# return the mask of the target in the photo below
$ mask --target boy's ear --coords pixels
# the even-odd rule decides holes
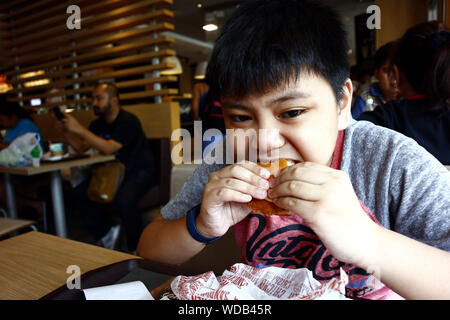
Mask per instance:
[[[345,84],[343,88],[343,93],[340,103],[339,101],[338,116],[338,130],[343,130],[347,128],[349,124],[351,117],[351,112],[352,100],[353,90],[352,83],[350,79],[347,79]]]

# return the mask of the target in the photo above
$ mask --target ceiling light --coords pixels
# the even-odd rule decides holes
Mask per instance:
[[[183,71],[180,60],[175,56],[169,56],[164,58],[163,57],[162,63],[168,63],[173,64],[176,66],[174,68],[163,70],[159,73],[162,75],[177,75],[182,73]]]
[[[200,3],[197,3],[196,6],[197,8],[201,8],[204,6]]]
[[[205,79],[206,71],[208,63],[207,61],[203,61],[199,63],[198,63],[195,70],[194,79],[199,79],[197,80]]]
[[[43,79],[30,81],[29,82],[25,82],[24,85],[26,87],[30,87],[44,85],[50,83],[50,80],[46,78]],[[26,73],[20,75],[20,78],[26,78],[33,77],[45,74],[45,71],[43,70],[36,70],[38,71],[34,71]]]
[[[210,31],[214,31],[218,29],[218,26],[214,24],[208,24],[203,26],[203,30],[210,32]]]

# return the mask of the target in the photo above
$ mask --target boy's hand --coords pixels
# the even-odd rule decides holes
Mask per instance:
[[[237,164],[231,165],[224,168],[211,174],[209,180],[204,189],[200,213],[197,219],[197,227],[200,233],[207,237],[212,237],[221,236],[226,233],[229,228],[239,222],[252,211],[247,207],[247,203],[251,201],[253,197],[259,199],[264,199],[267,195],[267,191],[269,187],[269,183],[267,179],[270,177],[270,172],[254,163],[250,162],[243,162]]]
[[[270,183],[269,197],[273,199],[275,204],[300,216],[311,227],[334,257],[341,261],[355,264],[361,267],[371,265],[366,257],[370,256],[371,252],[375,247],[374,239],[377,226],[362,209],[348,176],[345,172],[322,165],[313,163],[300,163],[282,170]]]

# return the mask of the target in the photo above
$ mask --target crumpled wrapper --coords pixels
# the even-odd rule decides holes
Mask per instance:
[[[340,278],[335,278],[326,283],[322,284],[314,278],[312,272],[305,268],[299,269],[289,269],[274,267],[269,267],[260,269],[241,263],[232,266],[229,270],[225,270],[222,276],[216,277],[212,271],[196,276],[179,276],[174,279],[171,284],[172,291],[178,299],[183,300],[266,300],[283,299],[306,300],[345,300],[345,287],[348,282],[348,275],[340,268]]]

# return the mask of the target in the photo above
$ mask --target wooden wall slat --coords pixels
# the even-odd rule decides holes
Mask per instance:
[[[50,14],[50,12],[45,16],[32,22],[19,23],[22,25],[18,27],[16,21],[10,22],[10,27],[13,28],[11,33],[14,38],[19,39],[23,42],[24,40],[32,38],[36,39],[39,38],[44,38],[43,33],[51,32],[54,33],[64,29],[67,31],[66,23],[69,16],[66,12],[67,4],[60,6],[59,12],[56,14]],[[91,1],[86,0],[71,4],[78,4],[81,12],[82,25],[89,21],[88,25],[86,27],[93,23],[92,18],[101,13],[109,12],[109,8],[104,8],[104,6],[114,9],[121,8],[124,4],[121,0],[107,0],[107,2],[94,3]],[[115,18],[114,16],[110,16],[111,20]],[[124,3],[130,2],[130,1],[129,0]],[[55,26],[59,27],[61,28],[55,28]]]
[[[95,28],[83,28],[74,32],[67,32],[66,28],[64,32],[55,34],[50,38],[58,41],[61,39],[67,39],[68,42],[77,41],[87,38],[86,39],[130,28],[147,23],[153,19],[158,12],[150,12],[118,20],[95,26]],[[21,53],[21,50],[34,49],[39,48],[41,41],[30,41],[26,39],[24,40],[16,40],[9,46],[19,48],[17,52]],[[165,22],[164,22],[165,25],[174,26]],[[45,39],[41,42],[47,42]]]
[[[101,74],[96,75],[82,76],[78,78],[68,79],[63,79],[58,81],[58,85],[61,87],[63,86],[65,87],[76,83],[89,82],[93,82],[98,81],[104,79],[108,79],[124,77],[136,75],[140,75],[157,70],[161,70],[173,68],[176,66],[170,63],[161,63],[159,64],[149,65],[141,67],[130,68],[117,71],[106,72]],[[49,84],[33,87],[27,87],[18,89],[14,89],[9,92],[11,93],[28,92],[32,91],[49,89],[54,87],[54,84]]]
[[[4,19],[9,20],[19,16],[32,15],[38,11],[40,11],[37,9],[41,8],[46,5],[48,6],[51,2],[57,2],[54,0],[50,0],[33,1],[31,2],[26,0],[20,1],[13,0],[14,5],[23,4],[19,7],[14,9],[5,15]]]
[[[119,33],[115,32],[107,32],[111,35],[105,35],[106,32],[102,34],[103,36],[98,37],[88,36],[82,38],[78,37],[77,41],[71,37],[72,33],[63,36],[54,40],[43,41],[33,45],[32,47],[28,46],[11,52],[11,56],[16,55],[23,58],[45,50],[59,50],[60,55],[73,51],[80,51],[104,44],[115,43],[123,41],[129,41],[137,38],[146,36],[153,32],[158,32],[158,33],[166,31],[174,30],[174,25],[167,23],[161,23],[159,24],[153,24],[144,28],[125,30]],[[60,48],[67,48],[64,50]]]
[[[65,32],[45,40],[37,42],[31,42],[26,41],[22,43],[16,42],[10,42],[8,47],[12,48],[14,46],[19,47],[14,52],[10,52],[10,56],[19,55],[32,51],[36,52],[44,48],[48,48],[57,47],[64,43],[65,45],[103,35],[119,31],[123,31],[141,24],[147,23],[154,17],[155,13],[150,13],[124,19],[119,21],[114,21],[111,23],[103,24],[98,26],[94,29],[83,29],[76,32]],[[174,30],[174,25],[170,23],[164,22],[150,26],[161,32]]]
[[[15,61],[13,61],[6,65],[7,67],[13,65],[27,65],[39,61],[44,61],[55,58],[68,55],[72,52],[77,52],[98,47],[104,45],[114,44],[145,37],[157,30],[164,30],[164,25],[158,25],[158,27],[150,27],[123,32],[112,35],[87,40],[72,46],[69,45],[58,49],[53,49],[50,54],[46,52],[39,54],[34,53],[22,56]],[[162,36],[161,38],[161,42],[173,42],[173,38]]]
[[[101,82],[114,81],[119,89],[121,100],[132,102],[152,101],[152,97],[178,94],[178,89],[161,88],[161,84],[178,80],[177,76],[159,76],[159,71],[175,67],[172,63],[160,62],[162,58],[176,54],[175,50],[163,49],[166,45],[173,43],[176,39],[159,34],[164,31],[174,30],[174,25],[165,21],[173,17],[173,12],[165,8],[173,3],[173,0],[80,0],[66,1],[44,0],[36,1],[17,0],[13,2],[0,4],[0,8],[5,12],[0,19],[0,73],[6,73],[8,81],[15,87],[8,94],[8,99],[33,110],[40,110],[63,104],[70,107],[87,106],[91,103],[90,95],[96,83]],[[71,3],[81,7],[81,30],[68,30],[66,23],[68,16],[66,9]],[[18,77],[24,73],[43,69],[45,73],[28,78]],[[30,87],[28,81],[50,80],[46,84]],[[29,106],[30,99],[41,99],[44,103],[36,107]]]
[[[92,52],[58,60],[46,63],[34,65],[30,67],[22,68],[19,70],[11,70],[4,73],[9,77],[11,77],[23,73],[38,70],[49,68],[60,65],[62,66],[69,65],[74,62],[83,63],[89,61],[97,60],[106,58],[137,51],[140,50],[151,47],[151,46],[160,43],[152,39],[147,40],[142,40],[131,42],[126,44],[111,48],[106,48]]]
[[[178,89],[172,89],[168,88],[170,89],[154,90],[150,90],[138,92],[129,93],[121,94],[120,97],[121,100],[128,100],[142,98],[148,97],[152,97],[157,95],[161,95],[162,92],[164,92],[164,95],[174,95],[178,94]]]
[[[101,8],[104,8],[103,12],[113,8],[119,7],[128,3],[140,0],[117,0],[97,1],[93,4],[92,0],[64,1],[59,1],[52,6],[46,3],[52,2],[55,0],[45,0],[40,7],[45,9],[36,11],[31,14],[24,15],[11,21],[9,26],[22,30],[21,33],[23,33],[28,30],[33,31],[34,28],[39,27],[48,26],[50,21],[55,21],[50,19],[56,16],[67,19],[68,15],[66,12],[68,5],[76,5],[80,7],[82,14],[88,14],[88,15],[102,12]],[[100,6],[100,10],[95,11],[91,10],[84,12],[88,7],[94,5],[98,9]],[[21,29],[20,26],[26,26],[26,29]],[[20,34],[14,34],[15,36],[19,36]],[[39,25],[34,25],[39,22]]]
[[[36,42],[44,39],[44,41],[50,38],[57,37],[62,34],[67,34],[67,32],[72,33],[77,31],[71,31],[67,29],[65,24],[63,25],[58,25],[54,28],[46,30],[45,31],[35,35],[29,35],[25,37],[14,40],[11,46],[15,47],[20,48],[20,45],[25,43]],[[173,17],[173,13],[168,10],[159,10],[151,13],[149,19],[157,19],[168,18]],[[10,56],[15,56],[17,52],[12,51]],[[87,28],[89,26],[84,26]],[[107,30],[104,31],[107,33]],[[86,37],[89,38],[90,36]]]
[[[110,47],[103,49],[97,51],[99,52],[90,52],[85,54],[81,54],[74,57],[66,58],[58,60],[52,60],[52,62],[46,65],[50,67],[62,65],[62,60],[71,62],[78,61],[87,61],[82,58],[90,58],[87,60],[95,59],[102,55],[111,56],[114,51],[124,51],[127,47],[131,47],[135,49],[140,48],[149,47],[153,45],[166,45],[174,42],[175,39],[165,36],[160,36],[155,39],[134,41],[120,46],[114,47]],[[67,50],[62,50],[49,54],[45,54],[33,56],[28,56],[22,59],[12,60],[4,66],[0,66],[0,70],[4,69],[5,70],[17,65],[21,66],[21,70],[23,65],[27,66],[28,65],[47,61],[52,58],[57,58],[60,56],[59,52],[64,52],[68,54]],[[27,69],[36,70],[36,68],[31,67],[27,67]],[[124,50],[113,50],[120,48]],[[81,58],[79,57],[84,56]]]
[[[46,98],[57,97],[71,96],[77,93],[91,93],[95,86],[90,86],[79,89],[65,90],[57,92],[51,92],[43,94],[39,94],[29,95],[19,98],[11,98],[8,100],[15,102],[26,101],[37,98],[46,99]],[[161,83],[177,81],[177,78],[174,76],[163,76],[165,77],[151,78],[146,78],[137,80],[123,81],[119,82],[115,82],[116,86],[120,89],[124,88],[137,87],[148,85],[157,82],[161,82]]]
[[[161,0],[148,0],[144,1],[140,1],[136,4],[120,7],[114,10],[105,13],[89,15],[89,13],[83,13],[90,8],[81,10],[81,24],[83,28],[88,28],[96,26],[96,25],[110,21],[119,19],[146,11],[146,7],[150,6],[153,3],[163,1]],[[60,32],[65,32],[69,31],[67,28],[66,23],[68,16],[65,14],[60,16],[59,15],[47,20],[42,21],[35,25],[31,26],[26,25],[24,28],[15,30],[10,33],[12,37],[23,40],[26,39],[41,39],[46,36]],[[156,10],[160,12],[164,11],[171,12],[171,10]],[[96,6],[94,12],[101,9]],[[52,28],[48,26],[57,26]]]
[[[122,65],[138,63],[151,61],[152,58],[157,57],[163,58],[167,56],[172,56],[176,54],[174,50],[168,49],[158,51],[154,51],[135,55],[131,55],[115,59],[106,60],[99,62],[87,64],[72,68],[66,68],[60,71],[48,72],[48,73],[32,77],[12,79],[9,83],[14,85],[35,80],[43,79],[51,77],[60,77],[70,75],[74,73],[80,73],[84,71],[96,70],[101,68],[122,66]]]
[[[7,1],[2,2],[2,3],[0,6],[0,12],[4,12],[8,14],[6,15],[12,15],[9,11],[14,9],[16,7],[22,8],[29,1],[27,0],[11,0],[7,3],[4,3]]]

